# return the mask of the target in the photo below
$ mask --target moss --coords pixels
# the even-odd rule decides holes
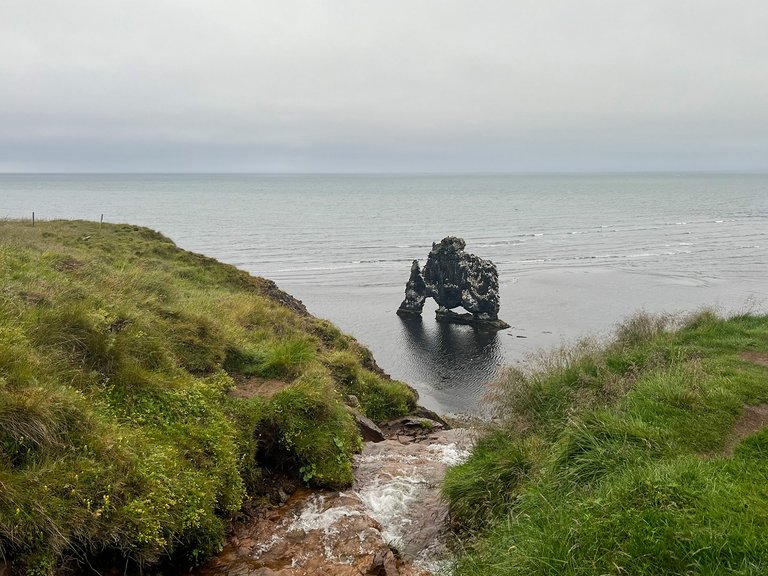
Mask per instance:
[[[348,487],[354,479],[352,471],[352,454],[363,447],[355,422],[344,406],[329,377],[321,369],[304,375],[288,388],[278,393],[273,397],[269,407],[269,417],[280,431],[280,441],[284,449],[296,458],[297,465],[303,480],[314,485],[327,486],[339,489]]]

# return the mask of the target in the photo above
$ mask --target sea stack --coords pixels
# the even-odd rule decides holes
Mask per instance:
[[[401,315],[420,315],[426,298],[431,296],[439,306],[436,315],[438,321],[472,325],[496,329],[509,328],[508,324],[498,318],[498,314],[500,307],[497,268],[492,262],[464,251],[466,244],[462,238],[450,236],[445,238],[439,243],[434,243],[422,273],[419,267],[418,261],[414,260],[411,267],[411,275],[406,285],[405,298],[396,312]],[[468,313],[461,314],[451,311],[461,305]]]
[[[426,285],[421,273],[418,260],[413,260],[409,279],[406,284],[405,293],[405,298],[398,309],[397,313],[401,315],[421,315],[426,297]]]

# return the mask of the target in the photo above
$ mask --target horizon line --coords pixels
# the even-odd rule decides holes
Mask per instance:
[[[428,176],[525,176],[634,175],[768,175],[768,169],[746,170],[666,170],[574,170],[532,171],[286,171],[282,172],[276,171],[0,171],[0,176],[97,176],[101,175],[150,176],[343,176],[387,176],[394,177],[403,176],[407,177]]]

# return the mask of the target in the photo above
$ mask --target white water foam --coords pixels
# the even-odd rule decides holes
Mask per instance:
[[[418,497],[421,487],[427,483],[421,476],[407,476],[391,477],[387,479],[375,478],[373,482],[358,492],[358,496],[365,506],[369,515],[382,525],[382,533],[386,542],[395,547],[400,546],[407,527],[412,522],[406,517],[411,505]]]
[[[288,526],[288,531],[299,530],[306,532],[313,530],[327,530],[342,518],[353,516],[361,516],[363,512],[347,506],[335,507],[324,509],[325,499],[324,495],[313,495],[311,499],[304,508],[299,516]]]
[[[431,452],[435,453],[437,460],[451,466],[455,466],[464,462],[471,456],[471,451],[460,448],[454,443],[448,444],[433,444],[428,447]]]

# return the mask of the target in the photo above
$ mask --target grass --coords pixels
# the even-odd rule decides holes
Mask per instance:
[[[180,250],[169,239],[142,227],[61,221],[30,223],[1,221],[0,234],[0,558],[11,560],[19,572],[46,575],[102,557],[127,559],[142,569],[170,559],[195,564],[220,548],[229,517],[249,498],[259,493],[268,470],[299,475],[309,484],[339,488],[352,482],[351,455],[360,448],[360,437],[341,401],[351,388],[363,390],[360,404],[367,415],[379,419],[403,415],[415,405],[416,395],[405,385],[380,375],[367,350],[329,323],[309,316],[301,304],[266,281],[205,257]],[[234,398],[235,379],[253,376],[282,381],[284,389],[270,398]],[[341,355],[354,386],[333,369]]]
[[[359,357],[349,351],[337,351],[327,357],[325,364],[340,390],[347,394],[356,396],[364,408],[366,416],[376,421],[382,421],[392,414],[406,414],[416,409],[416,396],[411,389],[404,387],[393,381],[383,379],[370,370],[362,367]]]
[[[293,386],[275,394],[271,404],[271,417],[280,430],[279,437],[282,448],[293,453],[301,465],[299,470],[304,481],[341,489],[351,484],[354,479],[350,454],[361,449],[362,443],[356,425],[350,418],[338,395],[334,394],[333,381],[324,370],[305,373]]]
[[[449,471],[444,487],[463,546],[454,574],[564,575],[763,574],[768,572],[768,439],[765,429],[744,438],[731,458],[722,452],[744,406],[768,402],[768,368],[742,359],[743,351],[768,356],[768,316],[742,315],[726,319],[705,311],[683,321],[640,315],[619,327],[614,341],[601,347],[589,341],[539,357],[527,370],[509,370],[496,386],[498,421],[477,444],[470,461]]]

